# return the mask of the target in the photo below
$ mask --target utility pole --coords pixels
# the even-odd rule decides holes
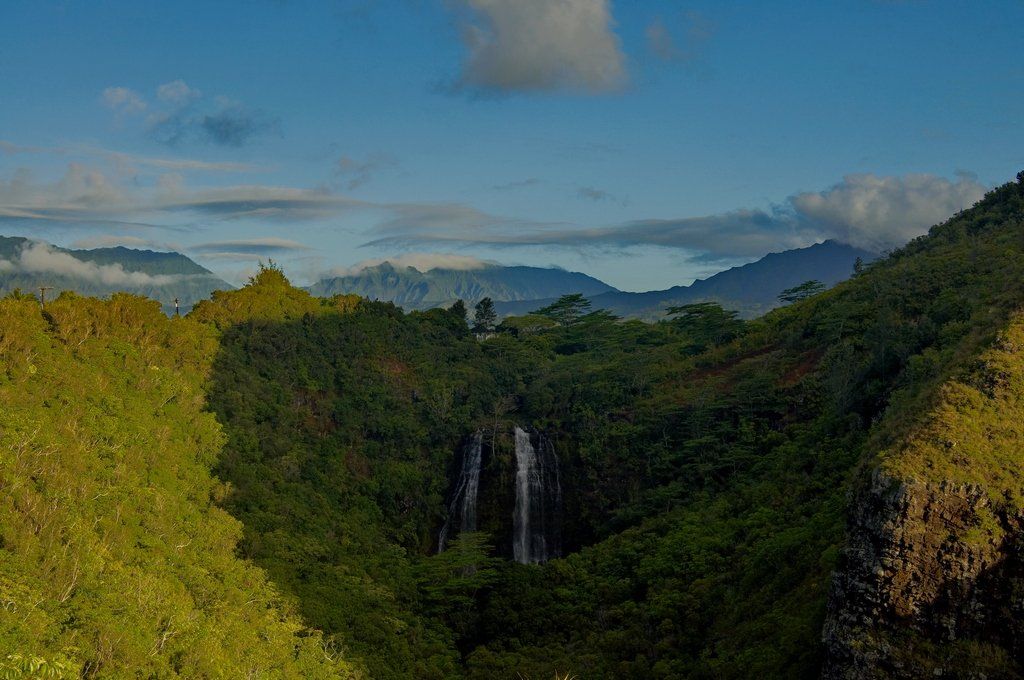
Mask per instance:
[[[45,299],[46,291],[54,289],[50,286],[39,286],[40,296],[40,304],[41,308],[45,308]]]
[[[174,302],[175,310],[175,315],[176,317],[180,316],[179,303],[179,298],[175,297],[173,301]]]

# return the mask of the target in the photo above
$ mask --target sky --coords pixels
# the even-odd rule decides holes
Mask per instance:
[[[242,281],[261,260],[274,259],[297,284],[352,270],[362,262],[390,259],[430,266],[475,267],[481,262],[557,266],[590,274],[624,290],[666,289],[773,252],[833,239],[877,251],[900,246],[1024,170],[1024,1],[858,0],[751,2],[644,0],[268,0],[147,3],[112,0],[3,0],[0,4],[0,234],[33,237],[68,247],[126,246],[181,251],[232,282]]]

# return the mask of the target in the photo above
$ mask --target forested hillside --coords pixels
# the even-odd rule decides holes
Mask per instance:
[[[831,240],[807,247],[771,253],[756,261],[724,270],[684,286],[675,286],[668,289],[642,292],[609,291],[593,294],[578,290],[589,298],[594,308],[606,309],[624,318],[635,318],[648,321],[662,320],[670,307],[701,302],[714,302],[730,310],[738,311],[743,318],[756,318],[780,305],[779,294],[808,280],[817,280],[828,288],[851,277],[858,262],[866,264],[876,259],[878,254]],[[542,300],[506,301],[500,297],[496,307],[501,315],[521,315],[542,307],[554,301],[554,297]]]
[[[390,301],[408,311],[423,310],[450,305],[460,299],[472,304],[486,297],[496,300],[535,300],[575,293],[594,295],[616,290],[607,284],[585,274],[560,269],[524,266],[505,266],[482,263],[475,268],[465,269],[438,268],[421,271],[412,267],[385,262],[348,275],[323,279],[310,286],[309,291],[318,297],[339,294],[357,294],[372,300]]]
[[[16,295],[0,302],[0,490],[0,646],[74,676],[240,677],[549,678],[556,672],[591,679],[829,677],[954,676],[1019,677],[1022,635],[1013,615],[1019,602],[1021,371],[1019,314],[1024,298],[1024,181],[994,189],[980,203],[832,289],[748,322],[712,303],[681,306],[662,322],[623,321],[576,299],[479,341],[459,308],[404,314],[393,305],[343,295],[321,300],[291,286],[281,270],[266,268],[241,290],[216,293],[184,319],[166,320],[152,302],[120,295],[105,303],[66,294],[46,308]],[[516,426],[543,432],[558,461],[563,556],[537,566],[508,560],[519,447],[507,441]],[[463,449],[476,433],[490,438],[475,527],[437,553],[439,531],[450,513]]]
[[[225,442],[220,424],[205,408],[204,384],[218,344],[213,328],[190,320],[169,320],[154,301],[118,294],[107,302],[65,294],[42,313],[36,298],[13,296],[0,300],[0,596],[0,677],[355,677],[348,665],[302,622],[262,572],[234,554],[243,526],[220,506],[229,488],[210,474]]]

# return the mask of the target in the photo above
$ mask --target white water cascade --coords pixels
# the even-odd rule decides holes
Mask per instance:
[[[517,426],[514,430],[515,439],[516,475],[515,502],[513,521],[513,558],[517,563],[527,564],[544,562],[560,553],[559,533],[557,526],[561,507],[561,492],[557,461],[547,441],[538,436],[538,450],[533,446],[530,433]]]
[[[482,455],[483,432],[478,430],[464,448],[461,471],[457,487],[452,497],[447,518],[439,535],[438,544],[438,552],[442,552],[445,548],[452,528],[453,520],[457,520],[458,532],[472,532],[477,530],[477,505]]]

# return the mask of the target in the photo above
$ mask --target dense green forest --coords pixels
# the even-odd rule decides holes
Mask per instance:
[[[167,319],[149,300],[119,294],[104,302],[65,294],[42,310],[36,300],[16,293],[0,301],[0,675],[31,678],[33,663],[54,677],[228,677],[549,678],[560,672],[586,678],[815,677],[824,663],[822,632],[830,583],[846,538],[850,491],[874,464],[925,479],[969,481],[1014,504],[1017,469],[1008,462],[1020,422],[975,400],[965,447],[954,456],[918,444],[954,394],[993,390],[978,362],[999,367],[1008,390],[1017,390],[1014,319],[1024,300],[1024,181],[994,189],[980,203],[832,288],[748,322],[710,302],[674,308],[660,323],[626,322],[571,297],[529,316],[506,320],[486,339],[472,333],[463,307],[405,314],[393,305],[344,295],[320,300],[292,286],[280,270],[267,266],[241,290],[215,293],[184,318]],[[561,464],[566,556],[537,566],[511,562],[499,518],[512,512],[501,494],[481,498],[482,526],[436,554],[458,450],[474,431],[506,432],[515,423],[546,432]],[[1022,671],[1011,655],[992,653],[988,677],[1012,677]]]

